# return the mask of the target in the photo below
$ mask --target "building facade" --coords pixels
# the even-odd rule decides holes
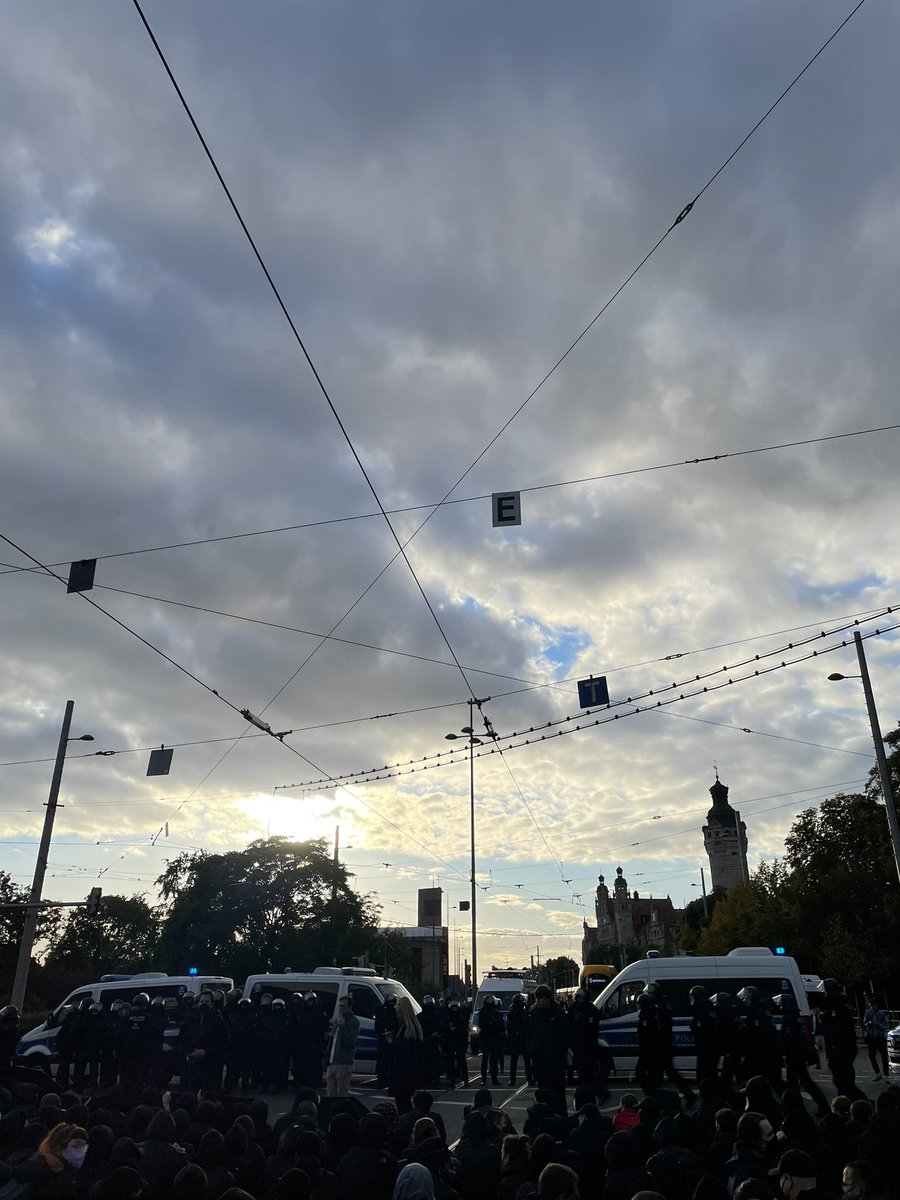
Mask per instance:
[[[721,783],[717,776],[715,782],[709,790],[713,803],[707,814],[707,821],[702,830],[706,852],[709,858],[712,890],[725,893],[749,880],[746,827],[739,814],[728,802],[728,787]]]
[[[604,876],[600,875],[595,897],[596,927],[583,921],[582,962],[586,961],[591,951],[597,947],[615,947],[635,945],[662,950],[674,942],[681,914],[674,906],[670,898],[641,897],[637,891],[630,892],[621,865],[617,869],[612,894],[606,884]]]

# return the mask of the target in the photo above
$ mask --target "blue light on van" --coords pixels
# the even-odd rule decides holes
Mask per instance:
[[[191,976],[197,976],[199,972],[197,967],[190,967],[188,970],[188,974]]]

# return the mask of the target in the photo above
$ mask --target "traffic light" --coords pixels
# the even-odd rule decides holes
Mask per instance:
[[[97,915],[99,911],[102,894],[102,890],[99,886],[91,889],[86,901],[86,910],[89,915]]]

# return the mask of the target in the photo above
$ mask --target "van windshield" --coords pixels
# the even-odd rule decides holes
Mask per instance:
[[[376,988],[384,1000],[392,996],[399,1000],[400,998],[405,997],[412,999],[413,1006],[415,1011],[419,1012],[419,1006],[402,985],[391,980],[389,981],[381,981],[375,984]]]

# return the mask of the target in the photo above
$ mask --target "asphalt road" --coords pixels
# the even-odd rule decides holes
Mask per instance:
[[[480,1086],[480,1058],[470,1057],[468,1061],[471,1084],[468,1088],[458,1088],[453,1091],[430,1088],[435,1098],[434,1108],[443,1117],[450,1145],[458,1139],[462,1129],[465,1108],[471,1105],[474,1094]],[[517,1131],[521,1131],[529,1107],[533,1101],[533,1089],[523,1083],[514,1088],[501,1086],[490,1089],[495,1106],[507,1112]],[[380,1100],[389,1098],[386,1092],[373,1087],[374,1077],[354,1076],[350,1092],[369,1108]],[[630,1090],[641,1096],[640,1090],[627,1076],[612,1076],[609,1082],[610,1100],[601,1110],[611,1116],[617,1111],[621,1095]],[[886,1084],[873,1081],[870,1067],[864,1052],[856,1060],[857,1084],[873,1101]],[[269,1097],[270,1120],[291,1109],[293,1099],[289,1094]],[[828,1072],[811,1068],[811,1076],[830,1100],[836,1093]],[[900,1067],[892,1069],[891,1082],[900,1083]],[[567,1101],[571,1111],[574,1088],[567,1089]],[[806,1096],[808,1110],[814,1114],[816,1108]]]

